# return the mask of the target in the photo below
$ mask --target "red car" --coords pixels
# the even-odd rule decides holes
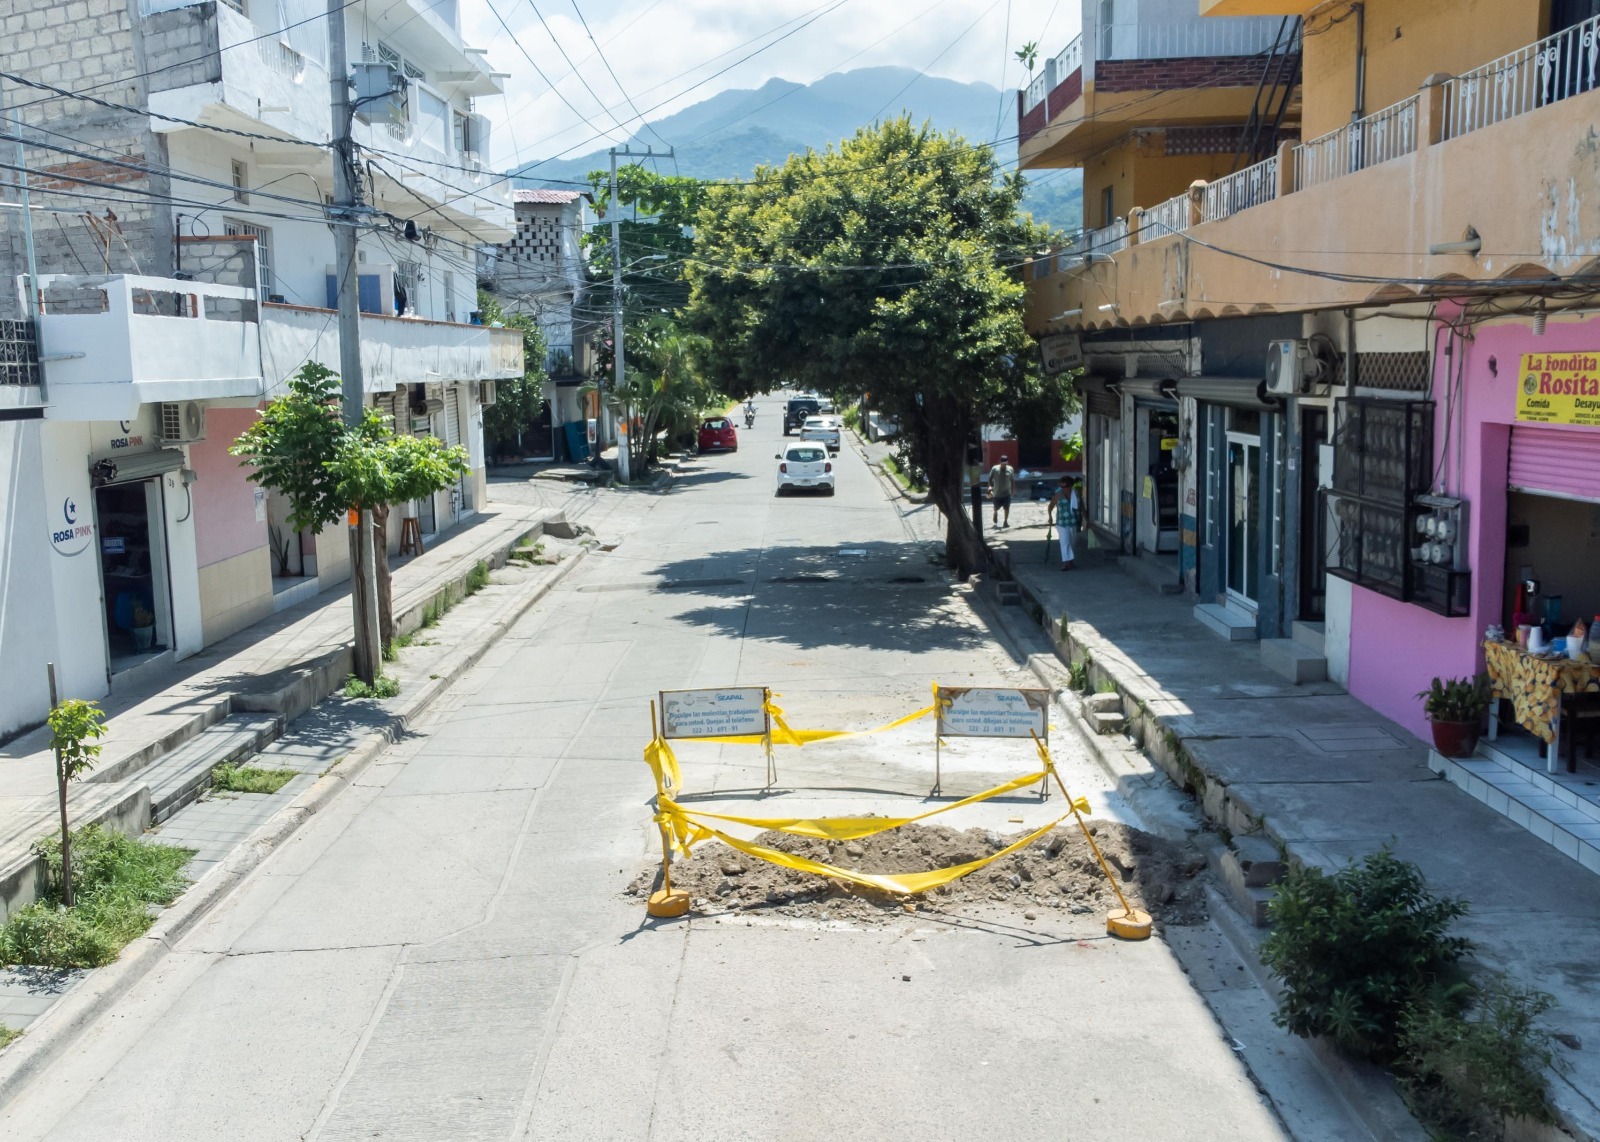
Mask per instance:
[[[698,431],[698,450],[703,453],[716,450],[737,451],[738,446],[736,432],[733,424],[727,417],[713,417],[703,421]]]

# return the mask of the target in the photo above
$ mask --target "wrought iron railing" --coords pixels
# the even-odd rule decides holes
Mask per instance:
[[[1299,191],[1413,152],[1417,145],[1417,112],[1419,97],[1413,96],[1295,148],[1295,190]]]
[[[1278,157],[1272,156],[1263,161],[1211,182],[1205,187],[1202,210],[1203,221],[1213,221],[1223,219],[1276,197],[1278,174]]]
[[[39,385],[39,367],[37,341],[34,321],[22,319],[0,319],[0,386]]]
[[[1594,17],[1456,77],[1448,82],[1444,138],[1453,138],[1600,87],[1600,17]]]

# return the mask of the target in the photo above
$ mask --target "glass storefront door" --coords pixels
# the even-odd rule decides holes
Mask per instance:
[[[1260,520],[1262,507],[1259,481],[1260,449],[1259,436],[1247,436],[1230,432],[1227,439],[1227,532],[1225,585],[1230,599],[1254,607],[1259,591]]]

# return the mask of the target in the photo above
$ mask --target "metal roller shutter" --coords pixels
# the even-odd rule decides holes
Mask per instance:
[[[1579,431],[1520,424],[1512,427],[1508,479],[1510,489],[1592,503],[1600,503],[1600,431]]]

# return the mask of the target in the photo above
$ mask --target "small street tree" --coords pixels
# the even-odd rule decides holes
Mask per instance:
[[[966,448],[983,424],[1061,423],[1072,401],[1068,377],[1043,375],[1036,346],[1023,325],[1024,295],[1020,266],[1052,233],[1017,213],[1024,186],[1017,175],[1003,175],[992,151],[901,118],[860,130],[836,149],[793,156],[779,168],[761,168],[748,183],[713,188],[697,219],[696,252],[686,268],[692,289],[687,318],[706,339],[704,362],[710,382],[733,398],[788,385],[810,387],[850,404],[870,393],[872,405],[897,419],[912,463],[926,472],[930,493],[947,520],[946,560],[965,574],[983,565],[983,550],[962,503]]]
[[[288,381],[288,392],[268,404],[258,420],[230,446],[230,453],[252,470],[247,478],[284,496],[289,505],[288,526],[317,533],[352,509],[371,509],[374,514],[380,638],[385,646],[393,639],[392,581],[388,564],[386,530],[390,506],[436,493],[458,482],[469,471],[466,451],[433,438],[394,434],[387,416],[368,408],[359,424],[349,428],[342,423],[339,375],[320,363],[308,362]]]
[[[61,887],[63,904],[70,909],[73,905],[71,841],[67,801],[68,786],[92,769],[102,749],[97,741],[105,732],[103,711],[93,701],[70,699],[53,705],[47,720],[51,735],[51,747],[55,758],[61,829]],[[52,672],[51,688],[54,699],[54,676]]]
[[[656,438],[661,431],[671,434],[691,427],[704,412],[719,402],[720,396],[704,378],[697,361],[706,348],[704,340],[667,315],[656,315],[627,328],[627,375],[621,387],[607,386],[606,394],[620,414],[639,421],[640,430],[629,434],[631,471],[641,473],[658,460]],[[602,353],[602,365],[610,369],[610,351]]]

